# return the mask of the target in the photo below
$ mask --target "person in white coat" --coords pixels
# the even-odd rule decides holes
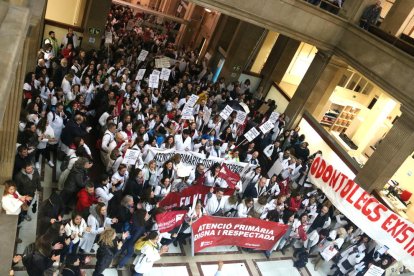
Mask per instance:
[[[347,273],[354,269],[355,266],[362,262],[365,257],[366,247],[361,245],[355,245],[346,250],[341,254],[341,258],[337,264],[336,267],[335,271],[330,275],[336,276],[343,275],[347,275]]]
[[[18,193],[16,188],[16,184],[12,181],[6,181],[5,184],[4,191],[2,199],[2,207],[5,211],[7,215],[19,215],[19,223],[25,219],[27,212],[27,210],[22,210],[22,205],[33,199],[32,198],[32,197],[25,195],[23,196]]]
[[[73,212],[71,219],[65,226],[65,232],[66,236],[70,237],[71,240],[73,245],[72,249],[71,249],[73,253],[77,252],[77,249],[79,245],[81,240],[83,239],[83,235],[91,231],[90,227],[87,226],[86,222],[79,213],[75,212]]]
[[[214,194],[213,195],[214,190],[213,186],[211,189],[210,187],[210,193],[207,195],[208,199],[205,208],[206,213],[213,216],[215,215],[219,215],[221,216],[224,212],[224,207],[229,196],[224,196],[224,192],[222,189],[218,189],[216,193]]]
[[[174,136],[176,148],[176,150],[181,151],[191,151],[192,149],[192,140],[190,136],[190,130],[188,129],[184,129],[181,135],[179,134]]]
[[[104,203],[107,207],[109,202],[113,197],[116,191],[116,187],[112,185],[107,174],[102,174],[100,178],[100,186],[95,189],[95,194],[99,201]]]
[[[80,249],[88,253],[93,253],[94,251],[92,248],[95,242],[96,236],[104,231],[108,227],[113,224],[118,222],[117,218],[111,218],[113,219],[107,217],[107,206],[103,203],[99,202],[99,203],[90,207],[90,215],[88,216],[87,223],[88,227],[90,227],[90,232],[85,233],[84,237],[81,241],[80,245]]]
[[[47,115],[47,119],[50,126],[53,130],[55,138],[55,141],[49,141],[48,143],[52,145],[59,143],[61,134],[64,127],[64,123],[67,118],[64,112],[63,111],[64,107],[63,104],[59,103],[56,106],[56,107],[55,111],[50,111]]]
[[[239,204],[237,210],[237,217],[242,218],[247,218],[251,217],[249,214],[250,209],[253,207],[254,202],[252,198],[245,198],[242,203]]]
[[[168,251],[168,246],[163,246],[160,248],[158,243],[160,238],[158,232],[152,231],[142,240],[146,241],[141,249],[141,253],[137,256],[133,263],[134,265],[134,276],[142,276],[147,273],[152,269],[154,262],[160,260],[162,255]]]

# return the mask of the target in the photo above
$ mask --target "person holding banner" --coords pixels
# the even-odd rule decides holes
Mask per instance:
[[[226,203],[227,200],[229,196],[224,196],[224,190],[220,189],[218,189],[214,195],[213,191],[214,193],[214,189],[213,187],[209,189],[211,190],[207,196],[207,204],[206,202],[205,210],[208,215],[217,216],[221,216],[224,214],[224,210]]]
[[[177,242],[183,245],[186,245],[186,239],[190,237],[191,235],[191,225],[200,218],[205,215],[206,215],[206,212],[201,201],[197,200],[189,210],[185,217],[185,221],[180,227],[178,234],[176,238],[173,242],[174,246],[178,246]]]

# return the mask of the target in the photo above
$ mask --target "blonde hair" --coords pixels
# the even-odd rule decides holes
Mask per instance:
[[[113,246],[113,238],[116,233],[114,229],[112,228],[108,228],[110,229],[105,229],[101,234],[100,236],[99,243],[101,243],[108,246]]]

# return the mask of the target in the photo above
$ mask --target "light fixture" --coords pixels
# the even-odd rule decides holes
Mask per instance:
[[[204,8],[205,11],[209,13],[212,12],[210,9],[206,8]]]

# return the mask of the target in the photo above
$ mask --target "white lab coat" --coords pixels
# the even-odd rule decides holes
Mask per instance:
[[[175,135],[174,139],[175,139],[176,150],[181,151],[185,150],[187,151],[191,151],[192,149],[192,141],[190,136],[188,136],[183,142],[183,139],[182,135]]]
[[[91,231],[89,233],[85,233],[83,238],[80,243],[80,248],[81,248],[86,252],[90,252],[94,244],[95,239],[97,235],[102,233],[104,231],[105,227],[107,227],[112,224],[112,219],[107,217],[106,216],[104,223],[102,227],[99,227],[99,223],[97,219],[92,215],[89,215],[87,220],[87,224],[90,228],[91,226]]]
[[[70,236],[73,234],[79,234],[71,241],[75,244],[78,243],[82,238],[83,240],[83,236],[86,232],[87,225],[85,220],[82,218],[80,225],[75,225],[71,219],[65,226],[65,230],[66,236]]]
[[[244,202],[240,204],[239,204],[237,208],[237,216],[240,218],[247,218],[249,212],[251,208],[252,207],[247,207],[244,203]]]
[[[208,215],[212,215],[219,211],[220,210],[224,210],[225,203],[226,203],[229,197],[230,196],[223,196],[219,204],[219,202],[215,194],[212,194],[210,198],[208,198],[205,208],[205,212],[206,211]]]
[[[21,207],[23,204],[23,202],[18,199],[14,198],[14,196],[10,194],[9,194],[2,197],[2,207],[5,211],[7,215],[19,215],[21,211]],[[16,190],[16,194],[17,194],[19,198],[21,196]]]
[[[149,244],[145,244],[141,250],[141,254],[137,256],[133,263],[135,264],[134,270],[138,273],[144,274],[148,272],[152,269],[154,262],[155,262],[161,259],[161,257],[159,253],[157,248],[154,246]]]

